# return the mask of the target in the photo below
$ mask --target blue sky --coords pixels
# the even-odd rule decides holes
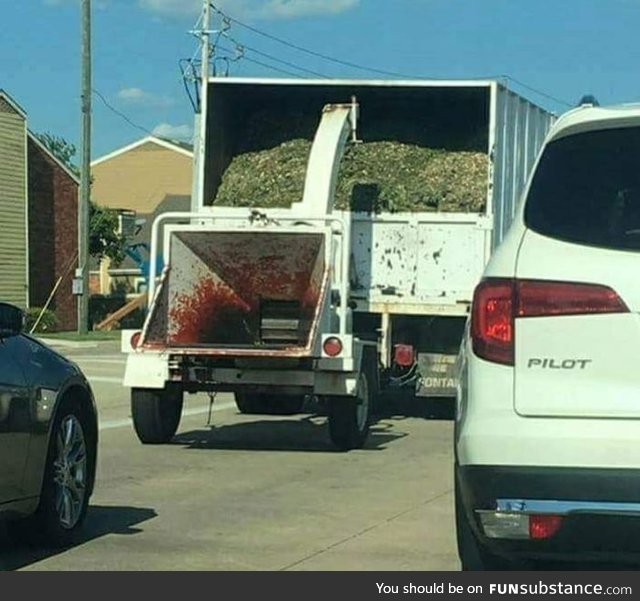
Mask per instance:
[[[640,101],[640,37],[640,0],[221,0],[217,5],[231,15],[255,28],[305,47],[349,62],[417,77],[468,78],[508,75],[571,105],[586,93],[594,93],[602,103]],[[94,97],[93,156],[97,157],[154,131],[169,136],[189,138],[192,126],[192,110],[182,84],[177,60],[193,55],[197,41],[187,33],[197,18],[201,0],[93,0],[94,72],[93,86],[109,104],[142,129],[134,127]],[[1,0],[3,20],[0,38],[0,87],[9,92],[28,113],[31,130],[53,132],[77,144],[79,135],[80,17],[79,0]],[[297,52],[233,23],[230,33],[236,41],[277,58],[330,77],[379,77],[375,75]],[[282,76],[277,72],[245,59],[231,64],[231,75]],[[566,105],[513,85],[517,90],[558,113],[566,109]],[[290,71],[295,70],[249,50],[245,56]]]

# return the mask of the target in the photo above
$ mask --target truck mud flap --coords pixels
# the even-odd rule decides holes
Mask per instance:
[[[457,390],[456,365],[457,356],[444,354],[423,353],[418,355],[418,369],[420,376],[416,389],[416,395],[423,397],[455,397]]]

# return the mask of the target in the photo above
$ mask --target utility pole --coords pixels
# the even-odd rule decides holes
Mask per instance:
[[[91,96],[92,92],[91,63],[91,0],[82,0],[82,57],[81,76],[82,86],[81,100],[82,122],[81,157],[81,176],[78,206],[78,267],[74,284],[74,288],[78,301],[78,326],[77,330],[79,334],[86,334],[88,330],[89,310],[89,214],[90,192],[91,130]]]
[[[210,0],[204,0],[203,4],[202,23],[200,34],[201,42],[201,62],[200,103],[195,116],[194,141],[194,163],[191,208],[192,212],[201,212],[204,201],[204,171],[205,139],[208,99],[208,85],[210,65],[211,45],[210,40],[211,30],[211,5]]]

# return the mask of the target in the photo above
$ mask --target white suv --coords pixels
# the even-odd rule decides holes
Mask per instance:
[[[492,258],[474,295],[472,314],[461,350],[456,428],[456,517],[459,552],[463,569],[498,569],[511,567],[514,560],[640,560],[640,105],[605,108],[584,106],[561,117],[549,133],[508,236]]]

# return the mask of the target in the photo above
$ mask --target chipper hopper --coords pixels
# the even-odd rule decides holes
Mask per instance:
[[[252,354],[308,355],[311,351],[328,290],[329,267],[326,258],[325,233],[246,230],[222,232],[202,231],[176,231],[170,237],[170,261],[149,318],[142,347],[170,348],[183,353],[185,349],[205,349],[211,354],[239,355]]]

